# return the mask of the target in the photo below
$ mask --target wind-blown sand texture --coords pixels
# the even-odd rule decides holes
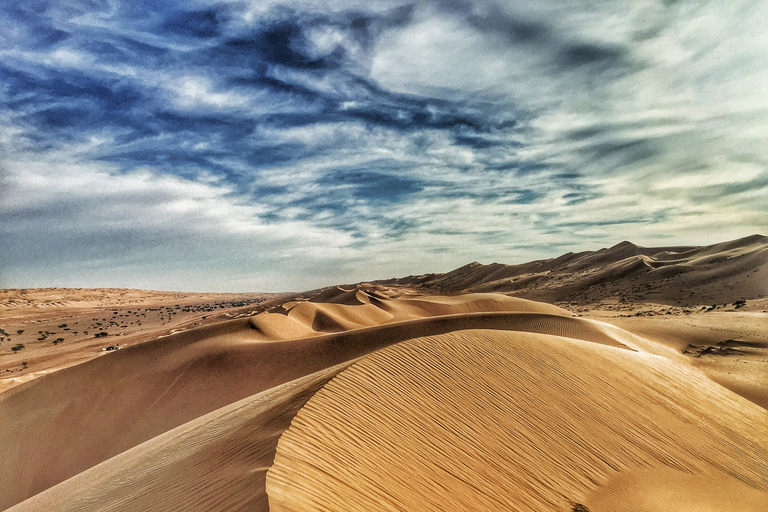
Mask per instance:
[[[10,510],[36,510],[81,511],[114,510],[137,511],[162,510],[194,511],[227,510],[267,510],[264,477],[272,462],[277,441],[299,409],[325,382],[349,364],[345,364],[302,377],[223,407],[145,442],[81,473],[19,504]]]
[[[568,314],[556,307],[493,294],[456,297],[406,297],[391,300],[377,293],[366,294],[355,291],[350,294],[379,304],[342,305],[301,302],[285,304],[286,314],[268,313],[192,330],[134,346],[31,380],[0,395],[0,417],[11,419],[0,423],[0,442],[5,456],[0,459],[0,487],[7,490],[0,497],[3,508],[28,498],[91,467],[170,430],[234,402],[366,354],[387,345],[426,334],[448,332],[465,327],[507,329],[528,329],[540,324],[550,333],[581,332],[584,337],[610,343],[616,343],[592,322],[560,315]],[[294,340],[269,340],[265,334],[282,322],[297,322],[314,335]],[[371,327],[333,334],[324,333],[330,321],[334,325],[369,323]],[[455,310],[461,314],[434,317]],[[320,324],[323,330],[313,331],[310,326]],[[376,326],[382,318],[391,323]],[[339,291],[339,298],[351,292]],[[562,319],[552,323],[549,318]]]
[[[255,295],[241,304],[242,297],[155,296],[143,303],[128,290],[130,305],[118,289],[107,294],[109,306],[92,304],[91,292],[39,291],[41,304],[67,295],[68,304],[8,306],[1,321],[15,344],[16,326],[49,326],[20,353],[4,353],[8,340],[0,341],[0,362],[10,368],[22,357],[41,371],[12,371],[5,381],[14,386],[0,393],[0,510],[26,511],[415,510],[681,511],[693,510],[764,511],[768,502],[768,445],[766,399],[768,319],[762,294],[696,308],[637,303],[629,310],[596,308],[588,319],[552,305],[491,293],[436,295],[400,282],[392,285],[372,284],[327,288],[309,299],[270,301]],[[731,283],[754,281],[754,290],[764,290],[761,239],[752,238],[716,246],[708,253],[733,273]],[[697,273],[707,257],[705,249],[678,248]],[[118,328],[130,342],[121,351],[101,352],[102,345],[116,342]],[[699,275],[725,282],[714,266]],[[52,346],[53,332],[74,337]],[[586,288],[600,302],[605,287]],[[109,332],[106,340],[92,339],[93,330]],[[594,274],[611,257],[593,260]]]
[[[279,442],[274,465],[268,472],[267,483],[271,511],[448,510],[568,510],[576,503],[609,503],[593,510],[613,510],[609,504],[627,496],[606,500],[599,493],[588,501],[587,496],[612,477],[639,468],[662,468],[660,475],[679,474],[680,484],[665,478],[645,478],[642,488],[632,492],[640,496],[671,487],[678,501],[659,500],[636,510],[693,510],[700,501],[696,490],[726,478],[733,490],[750,498],[739,501],[710,490],[722,510],[765,510],[768,497],[768,456],[768,413],[711,382],[698,373],[663,358],[569,338],[518,332],[469,330],[408,341],[370,355],[339,375],[306,403]]]

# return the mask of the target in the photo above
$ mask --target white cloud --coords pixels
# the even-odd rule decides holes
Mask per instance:
[[[245,99],[233,91],[223,92],[216,91],[208,78],[199,76],[185,76],[173,81],[170,85],[171,90],[175,93],[174,102],[177,107],[185,109],[192,109],[209,106],[219,108],[235,108],[242,107],[245,103]]]
[[[656,180],[652,188],[656,190],[673,189],[690,189],[732,184],[748,183],[763,177],[768,178],[768,169],[751,163],[723,161],[718,167],[718,172],[696,172],[666,177],[661,177]]]
[[[0,143],[5,147],[1,229],[7,247],[5,275],[14,282],[179,287],[192,282],[191,289],[298,289],[320,284],[449,269],[475,259],[514,262],[554,255],[551,250],[589,249],[626,238],[647,245],[670,237],[675,243],[709,243],[766,230],[765,204],[768,195],[768,4],[749,0],[669,3],[653,0],[594,2],[589,0],[416,2],[411,20],[390,24],[372,19],[373,46],[353,28],[339,23],[355,14],[387,16],[404,2],[315,2],[305,0],[232,2],[233,14],[222,37],[199,43],[152,31],[149,22],[122,23],[119,9],[67,19],[62,10],[54,22],[75,36],[51,47],[28,45],[25,30],[7,30],[1,37],[11,43],[0,54],[10,70],[37,79],[60,76],[118,82],[142,101],[130,107],[130,123],[148,127],[146,132],[125,125],[86,127],[75,142],[33,129],[36,115],[57,106],[84,108],[120,102],[94,95],[78,103],[46,89],[21,109],[7,106],[24,99],[7,86],[2,93]],[[262,78],[275,81],[271,88],[239,81],[241,62],[208,63],[189,58],[225,38],[247,36],[274,22],[274,17],[294,22],[308,46],[299,49],[310,59],[345,50],[337,68],[307,70],[268,62]],[[130,64],[113,62],[80,45],[84,39],[126,44],[117,50],[136,53]],[[226,128],[194,132],[199,112]],[[123,38],[153,46],[146,64]],[[367,173],[393,190],[370,190]],[[181,120],[167,122],[154,115],[172,110]],[[354,170],[353,181],[337,179]]]
[[[366,12],[374,14],[384,14],[393,9],[409,3],[402,0],[379,0],[375,2],[364,0],[326,0],[320,3],[314,0],[225,0],[241,8],[239,12],[243,22],[249,24],[255,23],[276,10],[288,8],[303,13],[323,14],[348,11]]]
[[[429,9],[423,9],[416,22],[405,27],[393,29],[384,33],[377,41],[370,72],[372,78],[388,89],[410,93],[440,93],[451,96],[451,90],[460,91],[463,96],[478,92],[492,95],[499,92],[506,93],[508,88],[504,85],[514,74],[513,66],[521,66],[520,60],[528,60],[526,55],[513,55],[508,49],[496,47],[493,38],[479,32],[455,17],[444,16]]]
[[[136,286],[137,281],[151,287],[153,278],[158,283],[187,283],[194,289],[284,290],[301,288],[293,274],[297,269],[327,265],[327,269],[308,281],[327,281],[336,261],[350,253],[351,238],[346,234],[300,221],[265,222],[261,217],[264,208],[238,195],[230,185],[215,179],[193,181],[144,169],[123,173],[108,165],[77,161],[73,152],[66,154],[15,154],[12,162],[6,162],[2,184],[5,196],[0,207],[0,217],[6,219],[0,234],[4,240],[3,262],[10,266],[33,263],[28,269],[5,268],[7,286],[25,285],[25,277],[37,283],[49,277],[51,285],[83,286]],[[44,277],[30,277],[24,273],[40,267],[43,262],[49,270]],[[221,282],[221,275],[258,274],[263,275]],[[185,277],[188,272],[198,276],[193,284]],[[121,272],[109,273],[111,267],[121,268]]]

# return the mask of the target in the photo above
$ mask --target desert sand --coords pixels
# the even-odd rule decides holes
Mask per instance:
[[[587,498],[598,486],[631,470],[660,468],[689,477],[694,486],[707,487],[707,482],[732,478],[764,505],[768,502],[768,481],[765,470],[768,412],[732,394],[688,368],[648,354],[570,338],[525,332],[465,330],[444,335],[417,339],[384,349],[350,367],[315,395],[299,413],[280,440],[274,464],[266,478],[272,511],[319,510],[565,510],[577,503],[599,510],[592,502],[612,501]],[[690,510],[698,494],[685,480],[675,485],[662,478],[644,482],[642,496],[663,483],[679,493],[679,506],[663,501],[654,510]],[[742,504],[718,510],[751,510]],[[729,500],[714,493],[726,506]]]
[[[110,346],[125,347],[192,328],[258,312],[288,298],[288,294],[211,294],[151,291],[124,289],[76,289],[49,288],[0,290],[0,388],[0,392],[37,377],[103,355],[102,348]]]
[[[682,307],[718,305],[745,299],[768,298],[768,236],[755,235],[709,246],[641,247],[626,241],[601,250],[565,254],[556,258],[517,265],[491,264],[485,265],[475,262],[445,274],[432,274],[382,281],[388,284],[406,284],[431,293],[462,292],[500,292],[531,299],[553,303],[593,305],[602,301],[631,309],[644,302]]]
[[[478,263],[450,273],[340,286],[290,296],[177,294],[131,290],[2,290],[0,368],[4,371],[0,401],[0,510],[26,511],[175,510],[417,510],[678,511],[689,510],[762,511],[768,508],[768,396],[768,294],[766,238],[751,237],[706,248],[643,249],[630,244],[518,266],[512,272],[546,266],[545,273],[521,287],[506,265],[487,274]],[[616,268],[633,267],[638,259],[648,264],[637,274],[614,273]],[[548,296],[555,305],[511,295]],[[700,279],[693,296],[678,290]],[[602,280],[586,286],[585,275],[599,275]],[[515,290],[488,291],[515,282]],[[25,340],[23,351],[10,349]]]

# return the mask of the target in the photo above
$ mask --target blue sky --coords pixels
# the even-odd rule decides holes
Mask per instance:
[[[641,245],[705,244],[768,231],[768,4],[757,1],[417,1],[178,1],[4,1],[0,13],[0,287],[109,286],[205,291],[281,291],[451,269],[472,261],[513,263],[612,245],[626,238]]]

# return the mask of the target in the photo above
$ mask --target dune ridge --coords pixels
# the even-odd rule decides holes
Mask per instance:
[[[637,468],[663,468],[691,477],[673,489],[681,495],[661,507],[636,510],[688,510],[698,499],[686,486],[692,479],[701,488],[723,476],[754,499],[739,506],[768,503],[767,411],[717,385],[689,367],[658,356],[563,337],[523,332],[465,330],[406,341],[366,356],[333,379],[301,409],[279,441],[275,461],[267,476],[267,491],[272,512],[319,510],[577,510],[576,504],[597,504],[595,511],[616,509],[597,491],[616,475],[628,475],[631,482]],[[721,510],[762,510],[727,507]],[[644,487],[642,492],[652,494],[655,489]]]
[[[518,296],[540,301],[588,304],[606,300],[621,300],[627,302],[652,302],[685,306],[729,302],[768,296],[768,236],[753,235],[736,240],[705,246],[641,247],[626,241],[600,250],[565,254],[556,258],[534,261],[516,265],[472,263],[444,274],[431,274],[379,281],[383,284],[413,286],[436,293],[457,292],[475,293],[480,292],[512,293]]]
[[[267,510],[264,482],[267,468],[272,462],[278,439],[300,407],[319,389],[341,370],[349,366],[350,361],[283,384],[228,405],[175,428],[84,471],[10,508],[9,512],[26,512],[55,510],[63,512],[110,511],[188,511]]]
[[[450,298],[409,297],[377,300],[395,319],[400,313],[406,320],[330,334],[313,331],[313,336],[290,340],[269,340],[265,335],[270,320],[291,317],[292,310],[309,307],[343,319],[367,317],[349,313],[347,317],[324,305],[287,304],[286,314],[270,313],[199,328],[138,345],[35,379],[0,395],[0,417],[11,419],[0,423],[0,442],[4,455],[0,460],[0,487],[5,490],[0,497],[0,509],[7,508],[150,439],[229,404],[290,381],[361,356],[387,345],[427,334],[443,333],[467,327],[534,330],[577,337],[622,346],[597,323],[552,313],[565,312],[556,307],[498,295],[483,295]],[[463,312],[455,315],[431,316],[430,308],[442,314],[453,307]],[[305,312],[298,316],[305,328],[316,320]]]
[[[133,346],[25,383],[0,395],[0,417],[12,420],[0,422],[0,490],[0,510],[13,505],[13,511],[81,510],[269,510],[264,475],[273,462],[278,441],[296,413],[318,389],[350,364],[383,348],[418,338],[475,332],[529,335],[609,348],[615,352],[686,365],[690,359],[678,347],[653,342],[602,321],[580,318],[555,306],[497,294],[425,295],[402,288],[369,285],[328,288],[309,300],[291,300],[259,314],[203,326]],[[468,338],[465,348],[475,355],[483,350]],[[607,490],[599,500],[625,499]],[[605,364],[603,378],[611,381],[614,371]],[[561,358],[556,352],[544,358]]]

